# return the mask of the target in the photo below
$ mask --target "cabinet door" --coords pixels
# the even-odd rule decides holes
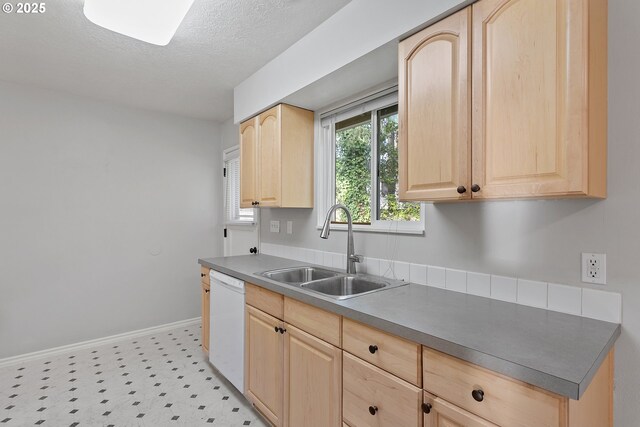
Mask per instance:
[[[265,313],[250,306],[246,306],[245,329],[245,395],[265,417],[277,427],[282,426],[283,398],[283,340],[283,334],[276,329],[285,327],[281,321]]]
[[[469,74],[470,62],[470,8],[466,8],[401,42],[399,48],[399,164],[400,198],[404,200],[422,200],[467,199],[471,197],[470,184],[470,98],[471,94]]]
[[[240,136],[239,140],[240,150],[240,204],[242,208],[252,208],[252,203],[258,201],[257,190],[257,124],[257,118],[253,118],[245,122],[240,125]]]
[[[473,5],[473,173],[472,184],[479,184],[480,190],[472,195],[476,198],[524,197],[571,195],[584,195],[588,193],[589,143],[591,107],[597,110],[599,102],[588,103],[589,89],[602,89],[589,86],[590,72],[589,63],[594,64],[602,57],[606,58],[606,31],[604,35],[604,52],[594,52],[593,59],[588,52],[590,33],[588,26],[589,19],[606,19],[606,2],[581,0],[481,0]],[[591,3],[605,4],[604,18],[592,17],[588,9]],[[601,114],[594,114],[594,124],[602,120]],[[606,148],[597,162],[606,157]],[[606,111],[603,110],[604,124],[606,130]],[[606,89],[606,78],[601,83]],[[606,146],[606,135],[602,143]],[[603,101],[606,106],[606,92]]]
[[[496,425],[463,410],[443,400],[425,392],[424,397],[423,411],[424,415],[424,427],[497,427]]]
[[[352,426],[363,427],[422,427],[421,409],[422,399],[422,390],[346,352],[343,352],[343,418],[346,423]]]
[[[201,310],[202,317],[201,334],[201,342],[202,348],[204,352],[209,353],[210,322],[210,284],[203,282],[201,284],[201,301],[202,305]]]
[[[259,200],[260,206],[270,206],[275,207],[280,206],[281,200],[281,138],[280,115],[280,105],[264,112],[258,116],[258,152]]]
[[[285,407],[284,418],[284,425],[292,427],[302,426],[309,427],[340,427],[342,422],[342,351],[338,348],[286,323],[284,375],[285,387],[284,403]]]

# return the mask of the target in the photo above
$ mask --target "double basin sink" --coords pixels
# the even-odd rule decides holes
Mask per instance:
[[[340,300],[406,285],[406,283],[394,281],[393,282],[376,279],[363,275],[347,274],[312,266],[304,266],[267,271],[258,274],[269,279],[282,283],[299,287],[306,290]]]

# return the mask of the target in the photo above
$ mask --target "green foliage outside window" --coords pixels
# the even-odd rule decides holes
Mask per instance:
[[[420,203],[407,203],[398,201],[399,196],[398,191],[398,112],[397,105],[378,111],[378,200],[379,220],[398,221],[420,221]]]
[[[336,123],[336,155],[335,159],[336,181],[336,202],[344,204],[349,208],[354,223],[370,224],[372,219],[371,207],[372,193],[371,164],[372,140],[377,140],[378,157],[376,161],[378,176],[373,197],[377,197],[378,212],[374,219],[386,221],[420,221],[420,205],[416,203],[404,203],[398,201],[398,124],[397,105],[375,112],[378,132],[377,139],[372,134],[372,116],[370,112]],[[345,222],[346,218],[340,210],[336,217],[336,221]]]
[[[371,128],[370,115],[366,115],[369,120],[353,125],[336,130],[336,160],[335,164],[336,174],[336,202],[346,205],[351,213],[353,223],[360,223],[369,224],[371,220],[371,174],[370,170],[371,158]],[[342,211],[338,211],[335,221],[346,222],[346,217]]]

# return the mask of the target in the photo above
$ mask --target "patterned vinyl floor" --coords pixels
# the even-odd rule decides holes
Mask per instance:
[[[169,331],[28,362],[0,369],[0,427],[9,426],[169,426],[266,426],[242,395],[212,368],[200,348],[200,326],[194,325]]]

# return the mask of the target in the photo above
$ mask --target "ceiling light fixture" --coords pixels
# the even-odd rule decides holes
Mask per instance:
[[[164,46],[170,42],[183,19],[195,0],[84,0],[84,15],[93,23],[110,30],[148,43]]]

